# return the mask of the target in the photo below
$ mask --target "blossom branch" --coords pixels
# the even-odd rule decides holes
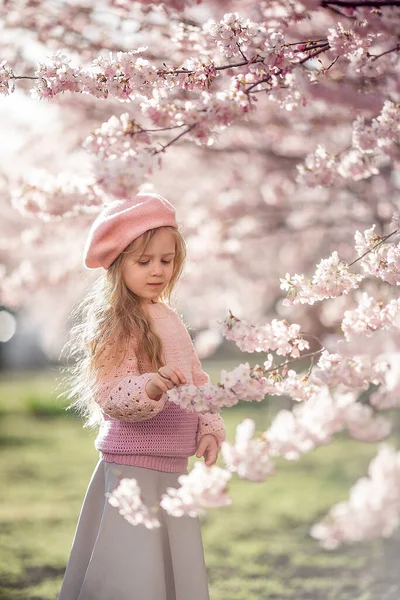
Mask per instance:
[[[400,0],[382,0],[378,1],[370,0],[352,1],[338,0],[323,0],[320,6],[329,8],[330,5],[352,8],[363,7],[373,7],[378,8],[384,6],[400,6]]]
[[[349,262],[348,267],[352,266],[354,264],[370,253],[372,252],[381,245],[386,242],[387,239],[394,235],[398,232],[398,228],[383,238],[371,248],[369,249],[356,259],[350,263]]]
[[[301,60],[300,60],[298,64],[303,64],[309,60],[310,60],[316,57],[320,54],[328,50],[329,50],[330,46],[329,43],[327,43],[317,50]]]
[[[381,57],[390,53],[395,52],[400,50],[400,44],[398,44],[398,45],[377,55],[371,55],[372,60],[376,60]]]
[[[174,138],[165,145],[162,145],[162,147],[160,150],[156,150],[153,152],[153,156],[165,151],[166,149],[167,148],[176,142],[183,136],[190,132],[197,124],[198,123],[193,123],[195,124],[190,125],[187,129]]]

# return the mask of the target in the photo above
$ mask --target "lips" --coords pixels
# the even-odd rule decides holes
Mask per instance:
[[[149,283],[146,285],[157,287],[162,285],[162,281],[161,283]]]

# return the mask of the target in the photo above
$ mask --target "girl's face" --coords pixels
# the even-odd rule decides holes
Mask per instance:
[[[157,298],[166,287],[170,281],[173,273],[175,253],[175,239],[171,231],[164,229],[160,229],[154,234],[143,253],[140,249],[128,256],[122,270],[122,275],[125,283],[129,290],[137,296],[142,299],[143,303],[149,303]]]

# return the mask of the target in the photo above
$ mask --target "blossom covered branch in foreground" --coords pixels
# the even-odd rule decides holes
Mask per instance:
[[[163,494],[159,506],[147,507],[142,500],[140,488],[135,479],[123,478],[110,495],[109,500],[110,504],[118,509],[121,515],[133,525],[142,524],[149,529],[160,527],[160,522],[156,515],[160,507],[168,514],[175,517],[180,517],[184,516],[195,517],[203,513],[205,508],[213,508],[230,504],[231,500],[227,493],[227,484],[231,477],[231,473],[225,469],[215,466],[211,468],[197,461],[189,474],[179,476],[178,481],[181,485],[176,489],[171,487]]]
[[[345,541],[355,542],[380,537],[390,537],[400,524],[400,451],[396,452],[387,445],[383,445],[376,456],[371,462],[368,469],[368,476],[359,480],[351,489],[349,500],[335,505],[321,522],[313,526],[310,533],[314,538],[318,539],[326,549],[335,549]]]
[[[304,375],[298,375],[294,370],[286,368],[288,363],[303,357],[300,350],[309,349],[309,344],[303,341],[299,325],[275,320],[268,326],[252,326],[230,314],[222,326],[223,334],[246,352],[267,352],[271,350],[289,359],[279,365],[273,366],[274,357],[270,353],[264,367],[242,364],[230,372],[222,371],[219,385],[180,386],[168,392],[168,399],[186,409],[202,412],[234,405],[241,400],[260,401],[267,395],[289,395],[296,403],[293,410],[279,410],[268,429],[255,437],[255,423],[249,418],[237,426],[235,443],[223,442],[222,452],[225,468],[209,467],[197,462],[190,474],[179,478],[180,487],[168,490],[159,503],[168,514],[178,517],[185,515],[196,516],[206,507],[223,506],[231,502],[227,494],[227,485],[232,473],[250,481],[264,481],[275,472],[274,459],[279,456],[289,460],[299,459],[301,455],[331,442],[334,435],[345,430],[355,440],[373,443],[381,441],[390,435],[392,428],[391,421],[377,414],[376,410],[389,408],[380,400],[390,393],[387,376],[390,365],[382,358],[372,358],[367,354],[332,353],[323,348],[306,356],[319,354],[319,361]],[[335,506],[324,520],[312,528],[311,533],[326,548],[333,548],[343,542],[390,535],[400,522],[400,495],[395,478],[399,478],[399,455],[385,446],[370,466],[370,479],[364,478],[352,488],[349,501]],[[367,307],[372,310],[368,321],[365,317],[365,328],[355,328],[357,332],[367,330],[369,336],[378,329],[398,326],[398,298],[392,301],[384,308],[364,293],[357,309],[346,313],[342,323],[344,333],[352,330],[350,322],[360,320],[367,314]],[[125,485],[123,481],[113,502],[132,523],[136,518],[131,514],[137,512],[136,522],[144,522],[149,527],[155,526],[138,499],[137,490],[132,501],[122,491]],[[359,393],[369,391],[371,383],[378,388],[371,395],[371,405],[359,402]],[[329,289],[334,298],[340,286],[340,271],[335,273],[335,286]],[[374,247],[369,248],[368,253],[384,252],[381,243],[378,250]],[[344,337],[342,345],[348,343]]]

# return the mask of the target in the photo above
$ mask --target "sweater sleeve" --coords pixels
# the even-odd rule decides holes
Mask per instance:
[[[207,434],[212,434],[216,439],[218,444],[218,448],[220,448],[222,443],[226,438],[226,430],[221,415],[218,413],[203,413],[199,414],[199,421],[197,433],[197,445],[200,441],[201,437]],[[192,372],[193,384],[196,386],[200,386],[209,382],[209,377],[202,369],[200,361],[193,346],[192,357]]]
[[[115,419],[127,422],[136,422],[151,419],[163,410],[167,399],[164,393],[159,400],[153,400],[147,395],[145,388],[147,381],[152,377],[154,373],[139,374],[137,358],[131,349],[127,357],[121,362],[117,351],[109,345],[101,355],[97,372],[95,399],[104,413]]]

